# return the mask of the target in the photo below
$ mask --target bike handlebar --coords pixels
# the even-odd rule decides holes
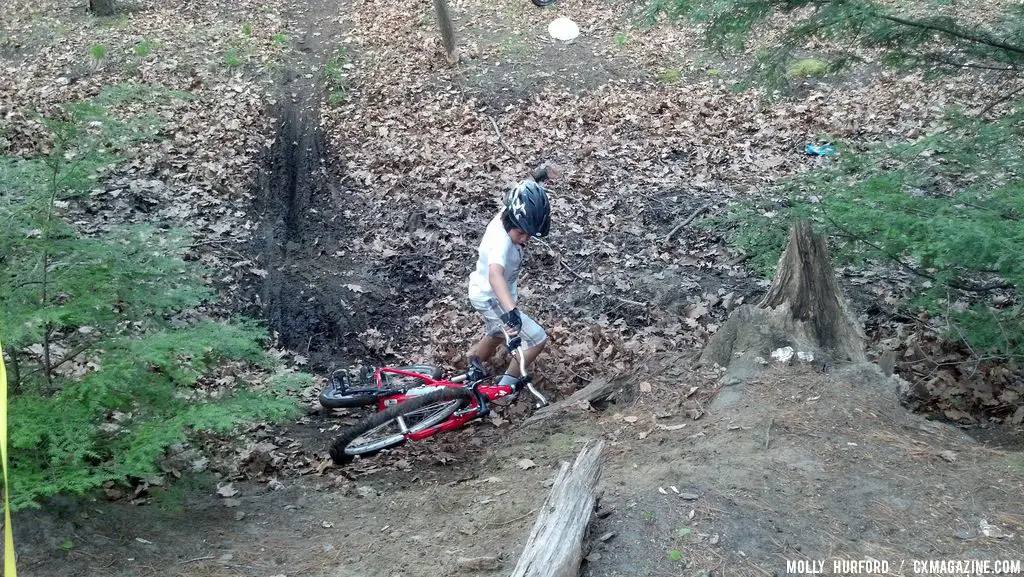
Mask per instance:
[[[517,356],[519,360],[520,370],[520,380],[525,383],[527,390],[537,399],[538,403],[535,408],[545,407],[549,404],[545,397],[533,387],[532,382],[527,372],[525,355],[526,349],[525,344],[521,344],[514,350],[510,351],[513,355]],[[511,344],[511,337],[505,332],[506,344]]]

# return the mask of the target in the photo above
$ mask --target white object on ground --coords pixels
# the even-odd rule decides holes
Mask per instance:
[[[554,39],[567,42],[573,40],[578,36],[580,31],[578,25],[567,17],[559,17],[551,22],[548,27],[549,35]]]
[[[793,357],[794,353],[794,349],[788,346],[786,347],[779,348],[771,352],[771,357],[775,360],[782,363],[786,363]]]
[[[798,360],[802,362],[813,362],[814,356],[812,352],[797,351]]]

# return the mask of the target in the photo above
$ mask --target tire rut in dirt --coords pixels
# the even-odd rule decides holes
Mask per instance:
[[[326,163],[326,140],[318,125],[319,113],[312,97],[294,99],[287,98],[268,113],[277,118],[277,134],[265,157],[264,168],[257,180],[255,208],[260,225],[252,243],[252,250],[257,256],[262,277],[244,291],[242,307],[247,314],[264,318],[281,346],[308,356],[311,369],[322,369],[342,358],[368,357],[367,352],[353,336],[375,324],[367,311],[374,311],[374,295],[360,295],[344,289],[346,275],[363,275],[361,267],[336,255],[351,235],[337,215],[343,208],[352,208],[353,193],[335,184],[342,179]],[[313,87],[292,85],[291,89],[312,94]]]
[[[397,430],[376,441],[365,440],[361,446],[354,451],[352,445],[366,434],[378,430],[401,417],[405,417],[413,413],[422,412],[417,422],[407,426],[411,432],[424,430],[446,419],[456,411],[468,405],[472,398],[472,393],[467,389],[459,387],[444,387],[374,414],[346,430],[333,441],[330,448],[330,454],[335,463],[341,465],[351,462],[356,454],[368,456],[385,449],[393,448],[403,444],[407,441]],[[436,404],[436,411],[430,410]]]
[[[399,344],[412,333],[409,319],[438,293],[428,276],[442,265],[425,250],[404,252],[380,261],[379,255],[360,253],[360,238],[377,225],[361,190],[345,188],[340,168],[326,159],[335,158],[319,125],[319,112],[313,83],[285,77],[281,88],[297,96],[285,98],[268,113],[277,119],[277,134],[266,153],[255,194],[255,217],[260,223],[251,245],[261,277],[241,291],[239,307],[247,315],[264,318],[275,335],[277,345],[307,356],[310,370],[325,371],[338,365],[358,360],[381,364],[388,361],[358,336],[368,328],[376,329],[384,340]]]
[[[328,188],[321,160],[325,140],[313,121],[316,112],[287,101],[276,110],[278,133],[264,163],[265,169],[259,175],[256,208],[261,220],[261,228],[255,237],[253,249],[261,258],[261,268],[266,271],[260,287],[253,287],[260,315],[266,319],[282,345],[292,350],[307,351],[316,335],[331,336],[345,325],[343,313],[330,303],[324,290],[307,295],[310,287],[316,285],[316,274],[308,264],[307,236],[315,235],[324,225],[317,219],[307,219],[309,209],[317,205],[326,208],[330,200],[324,193]]]

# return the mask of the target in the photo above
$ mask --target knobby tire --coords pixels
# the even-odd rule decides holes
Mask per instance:
[[[362,387],[342,388],[339,395],[337,385],[332,381],[320,392],[319,399],[321,406],[327,409],[344,408],[352,408],[371,405],[377,401],[378,397],[376,389]],[[397,369],[420,373],[435,379],[440,378],[442,373],[440,368],[427,365],[409,365],[397,367]],[[392,376],[396,379],[401,379],[406,377]]]
[[[443,422],[458,410],[470,404],[473,396],[469,389],[458,387],[441,387],[436,390],[390,407],[383,411],[376,413],[347,429],[333,441],[329,451],[333,461],[339,465],[351,462],[356,455],[369,455],[404,444],[407,440],[403,433],[399,431],[373,442],[367,441],[360,445],[352,446],[361,437],[392,422],[433,405],[437,405],[436,411],[428,412],[417,422],[408,426],[408,432],[419,432]]]

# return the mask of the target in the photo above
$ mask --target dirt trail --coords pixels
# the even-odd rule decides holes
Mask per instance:
[[[592,529],[584,576],[786,574],[786,560],[879,560],[889,562],[888,575],[912,575],[902,564],[915,559],[1019,559],[1024,517],[1024,463],[1019,455],[986,448],[952,427],[924,420],[899,408],[890,389],[864,386],[872,378],[861,371],[828,375],[791,367],[770,370],[744,390],[716,391],[715,374],[691,374],[675,355],[656,361],[627,383],[649,382],[652,391],[598,413],[576,413],[542,427],[500,428],[487,424],[373,459],[370,471],[282,479],[284,487],[274,492],[265,485],[241,484],[236,507],[210,495],[188,498],[179,512],[117,504],[69,504],[40,518],[41,533],[21,542],[27,575],[190,575],[431,576],[508,574],[561,461],[570,459],[589,438],[608,439],[598,518]],[[71,530],[84,545],[47,559],[38,543],[54,544]],[[595,537],[613,533],[603,544]]]
[[[314,2],[294,16],[302,35],[295,43],[303,48],[284,64],[278,89],[279,101],[267,112],[276,122],[273,144],[267,151],[257,182],[254,210],[261,225],[251,244],[266,275],[251,298],[255,315],[267,319],[283,347],[308,355],[322,352],[331,355],[344,352],[340,343],[351,329],[365,324],[365,320],[355,321],[335,277],[351,271],[352,263],[322,257],[342,245],[350,232],[343,221],[338,221],[336,207],[343,206],[347,191],[338,188],[343,168],[329,164],[324,135],[318,123],[321,95],[318,91],[319,72],[338,45],[341,31],[331,18],[321,18],[332,9],[326,2]]]

